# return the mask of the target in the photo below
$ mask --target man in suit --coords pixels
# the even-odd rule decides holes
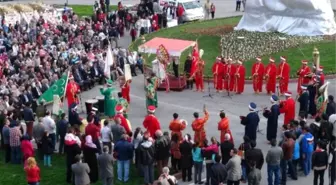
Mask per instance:
[[[73,70],[72,73],[73,71],[73,76],[75,81],[80,87],[82,89],[86,89],[87,87],[83,78],[78,68],[78,66],[74,66]]]
[[[109,148],[108,146],[104,146],[103,148],[103,152],[102,154],[98,156],[98,164],[99,168],[100,176],[102,180],[102,184],[105,185],[112,185],[113,183],[114,172],[113,167],[113,159],[112,155],[109,154]]]
[[[29,136],[31,140],[32,137],[32,133],[34,121],[35,121],[34,116],[33,109],[32,111],[31,104],[29,103],[27,103],[24,108],[23,110],[23,114],[24,120],[26,124],[27,128],[27,133]]]
[[[91,78],[88,73],[87,70],[86,65],[85,67],[82,63],[81,65],[79,65],[78,69],[80,73],[80,74],[83,78],[85,84],[91,89],[94,85],[94,79]]]
[[[94,62],[91,68],[90,67],[90,72],[91,78],[97,80],[95,79],[99,80],[99,83],[102,84],[104,80],[104,73],[103,69],[99,66],[98,62]]]
[[[43,94],[47,89],[49,89],[48,79],[44,79],[40,82],[42,83],[41,88]]]
[[[32,90],[32,94],[34,98],[34,99],[38,99],[42,94],[41,85],[39,84],[38,86],[35,81],[34,83],[33,81],[32,88],[33,86]]]
[[[25,104],[30,103],[30,105],[33,101],[33,98],[31,94],[25,89],[19,97],[20,97],[20,102],[21,104]]]
[[[72,171],[74,175],[74,179],[75,185],[89,185],[90,183],[89,172],[90,174],[90,169],[87,163],[82,163],[82,157],[79,155],[78,155],[75,157],[76,163],[71,166]]]
[[[302,91],[298,99],[299,105],[300,103],[299,113],[302,113],[307,120],[308,114],[309,98],[309,94],[307,90],[307,86],[303,85],[302,84],[301,89]]]

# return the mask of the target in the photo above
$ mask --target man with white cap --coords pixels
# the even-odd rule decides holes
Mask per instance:
[[[160,124],[160,123],[154,114],[156,109],[154,105],[149,105],[147,109],[148,110],[148,114],[145,118],[143,122],[143,125],[147,130],[150,134],[151,137],[154,138],[155,134],[156,131],[161,129]]]
[[[288,91],[284,93],[286,100],[282,101],[280,101],[280,112],[283,113],[284,113],[284,123],[285,125],[289,124],[291,120],[294,120],[295,116],[295,101],[292,97],[292,93]]]
[[[212,69],[214,84],[214,88],[216,89],[216,92],[221,92],[223,89],[223,76],[222,76],[224,68],[224,64],[221,61],[221,57],[217,57],[216,60],[217,61],[213,64]]]
[[[238,94],[239,94],[243,93],[244,89],[245,81],[245,68],[241,59],[239,59],[238,58],[235,72],[235,76],[234,80],[235,79],[234,83],[235,83],[234,87],[234,91]]]
[[[274,58],[270,57],[269,60],[269,64],[266,66],[264,79],[265,79],[266,86],[266,90],[267,94],[271,95],[271,94],[275,93],[276,87],[276,75],[277,67],[276,67]]]
[[[114,118],[115,119],[120,119],[121,122],[120,125],[123,126],[126,132],[126,134],[130,134],[132,131],[129,124],[128,123],[127,119],[124,116],[124,107],[121,105],[117,105],[115,109],[116,110],[116,114]]]
[[[235,79],[234,81],[235,73],[235,67],[232,63],[232,59],[230,57],[226,60],[227,62],[227,63],[224,68],[224,89],[225,89],[229,92],[233,91],[234,89],[234,83]]]
[[[253,83],[253,88],[255,93],[258,94],[261,92],[262,92],[263,79],[264,73],[264,66],[261,60],[262,60],[261,57],[257,57],[255,62],[252,67],[252,73],[251,71]]]
[[[80,88],[78,84],[74,81],[74,78],[72,74],[71,73],[68,77],[69,82],[68,83],[66,89],[66,95],[68,103],[68,107],[69,109],[71,105],[75,103],[76,104],[80,103],[79,102],[78,94],[80,93]]]
[[[311,71],[307,64],[308,64],[308,60],[303,60],[301,61],[302,65],[302,66],[297,72],[298,77],[297,92],[298,93],[300,94],[302,90],[301,87],[301,86],[309,83],[310,79],[307,75],[311,72]]]
[[[280,95],[283,95],[287,90],[288,92],[288,84],[290,76],[290,67],[288,63],[286,62],[286,58],[285,56],[281,56],[280,59],[281,62],[278,67],[277,72],[277,77],[279,80],[279,87]]]
[[[270,109],[264,109],[263,115],[266,119],[267,117],[267,132],[266,136],[268,141],[270,142],[272,139],[276,139],[277,132],[278,126],[278,118],[280,114],[280,111],[278,103],[277,105],[278,98],[276,95],[272,95],[270,99],[272,105]]]
[[[105,116],[112,117],[116,116],[115,115],[115,108],[117,104],[117,100],[113,97],[113,93],[114,89],[112,88],[113,82],[112,80],[106,80],[106,89],[102,88],[100,88],[100,91],[103,96],[104,94],[104,112]]]
[[[248,113],[246,117],[244,116],[240,116],[241,120],[241,124],[245,126],[245,136],[247,136],[252,140],[256,141],[257,137],[257,130],[259,123],[260,119],[258,113],[256,112],[257,106],[254,102],[251,102],[248,107],[250,112]]]
[[[302,91],[300,97],[299,95],[298,102],[300,103],[299,114],[302,113],[302,115],[304,115],[307,120],[308,113],[309,97],[308,90],[307,92],[307,87],[306,85],[302,85],[301,88]]]

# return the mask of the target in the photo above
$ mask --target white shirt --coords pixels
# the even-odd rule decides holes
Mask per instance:
[[[128,58],[129,63],[132,65],[132,64],[136,64],[135,60],[134,60],[132,55],[129,55]]]
[[[102,142],[112,142],[112,136],[111,138],[112,134],[111,130],[108,126],[104,126],[101,130],[101,138]]]
[[[45,116],[42,120],[42,122],[45,128],[45,132],[46,131],[50,134],[56,133],[56,126],[55,121],[50,117],[52,116]]]

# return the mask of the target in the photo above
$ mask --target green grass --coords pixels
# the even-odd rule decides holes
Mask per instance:
[[[43,167],[43,161],[37,161],[41,171],[41,184],[46,185],[68,185],[66,182],[66,165],[65,156],[62,156],[55,154],[52,157],[52,167]],[[25,173],[23,169],[23,165],[5,164],[4,161],[4,152],[1,150],[0,155],[0,185],[26,185],[26,178]],[[132,164],[130,171],[130,179],[127,183],[123,183],[119,181],[115,180],[114,184],[115,185],[138,185],[143,184],[143,178],[138,176],[136,170]],[[99,185],[103,184],[99,181],[90,185]],[[115,167],[115,178],[116,180],[116,165]]]
[[[76,14],[82,17],[83,16],[89,16],[93,15],[93,5],[69,5],[69,7],[71,7]],[[117,6],[115,5],[111,5],[110,8],[112,10],[116,10],[117,8]]]
[[[148,41],[155,37],[171,38],[195,41],[198,40],[199,48],[206,51],[202,57],[206,63],[205,70],[205,75],[209,75],[212,76],[211,69],[216,57],[221,54],[220,42],[221,36],[196,34],[188,32],[186,30],[199,29],[209,29],[217,27],[219,25],[234,25],[238,23],[241,17],[238,16],[236,17],[215,19],[215,20],[197,22],[160,30],[157,32],[152,33],[145,36],[147,42]],[[320,52],[320,58],[321,63],[325,68],[325,72],[329,73],[333,72],[334,74],[336,71],[335,67],[336,61],[336,56],[335,51],[336,49],[334,41],[321,41],[323,42],[312,44],[308,44],[300,46],[300,48],[306,58],[302,54],[298,48],[293,48],[287,49],[281,52],[272,54],[270,56],[276,57],[277,61],[279,61],[279,56],[284,55],[288,57],[291,68],[291,74],[294,75],[301,64],[301,59],[312,59],[312,54],[314,46],[318,48]],[[187,55],[191,53],[191,47],[182,53],[180,61],[181,61],[180,70],[181,71],[185,60]],[[253,63],[254,59],[250,59],[245,63],[246,67],[246,75],[250,76],[251,71],[251,67]],[[130,50],[138,50],[138,47],[141,43],[141,39],[137,39],[135,42],[130,45]],[[146,61],[151,61],[154,59],[155,55],[150,55],[150,57],[145,57]],[[267,64],[269,56],[263,56],[263,61]]]

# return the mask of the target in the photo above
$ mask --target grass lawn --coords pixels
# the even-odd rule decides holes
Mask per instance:
[[[93,5],[69,5],[69,7],[71,7],[76,14],[80,16],[91,16],[93,13]],[[112,10],[116,10],[117,8],[117,6],[115,5],[111,5],[110,8]]]
[[[65,156],[61,156],[56,154],[52,156],[52,167],[43,167],[43,161],[37,161],[41,171],[41,184],[46,185],[68,185],[66,182],[66,165]],[[7,164],[4,163],[4,152],[0,150],[0,157],[1,161],[0,162],[0,185],[26,185],[25,173],[23,169],[23,165],[19,165]],[[115,181],[113,185],[138,185],[143,184],[143,178],[138,176],[134,167],[135,166],[131,166],[130,173],[130,179],[128,183],[123,183],[119,181]],[[99,185],[103,184],[99,181],[90,185]],[[116,178],[116,165],[115,167],[115,180]]]
[[[208,21],[202,21],[194,23],[191,23],[179,26],[160,30],[157,32],[145,35],[146,41],[148,41],[155,37],[173,38],[194,41],[198,40],[199,48],[204,50],[205,52],[202,58],[206,61],[205,71],[205,75],[209,75],[212,76],[211,69],[212,65],[215,60],[216,56],[220,55],[221,53],[220,41],[221,37],[219,34],[215,34],[203,33],[216,29],[220,26],[219,33],[225,32],[225,25],[232,26],[238,24],[241,17],[222,18]],[[320,51],[321,65],[325,66],[325,72],[329,73],[331,72],[335,73],[336,71],[335,65],[336,57],[335,51],[336,49],[334,41],[322,41],[317,43],[300,45],[300,48],[306,58],[304,58],[302,54],[298,48],[290,48],[280,52],[272,54],[270,55],[276,57],[277,62],[279,60],[279,56],[284,55],[288,57],[288,61],[291,66],[291,74],[294,75],[301,64],[302,59],[312,59],[312,52],[315,45]],[[183,52],[180,60],[182,65],[180,65],[180,72],[183,68],[183,64],[187,55],[191,53],[191,48]],[[247,59],[249,60],[245,63],[247,71],[247,77],[250,76],[251,70],[254,59]],[[132,43],[129,49],[136,50],[141,43],[141,38]],[[263,56],[263,61],[267,64],[269,56]],[[152,55],[145,61],[151,61],[156,57]],[[201,31],[194,31],[199,30]]]

